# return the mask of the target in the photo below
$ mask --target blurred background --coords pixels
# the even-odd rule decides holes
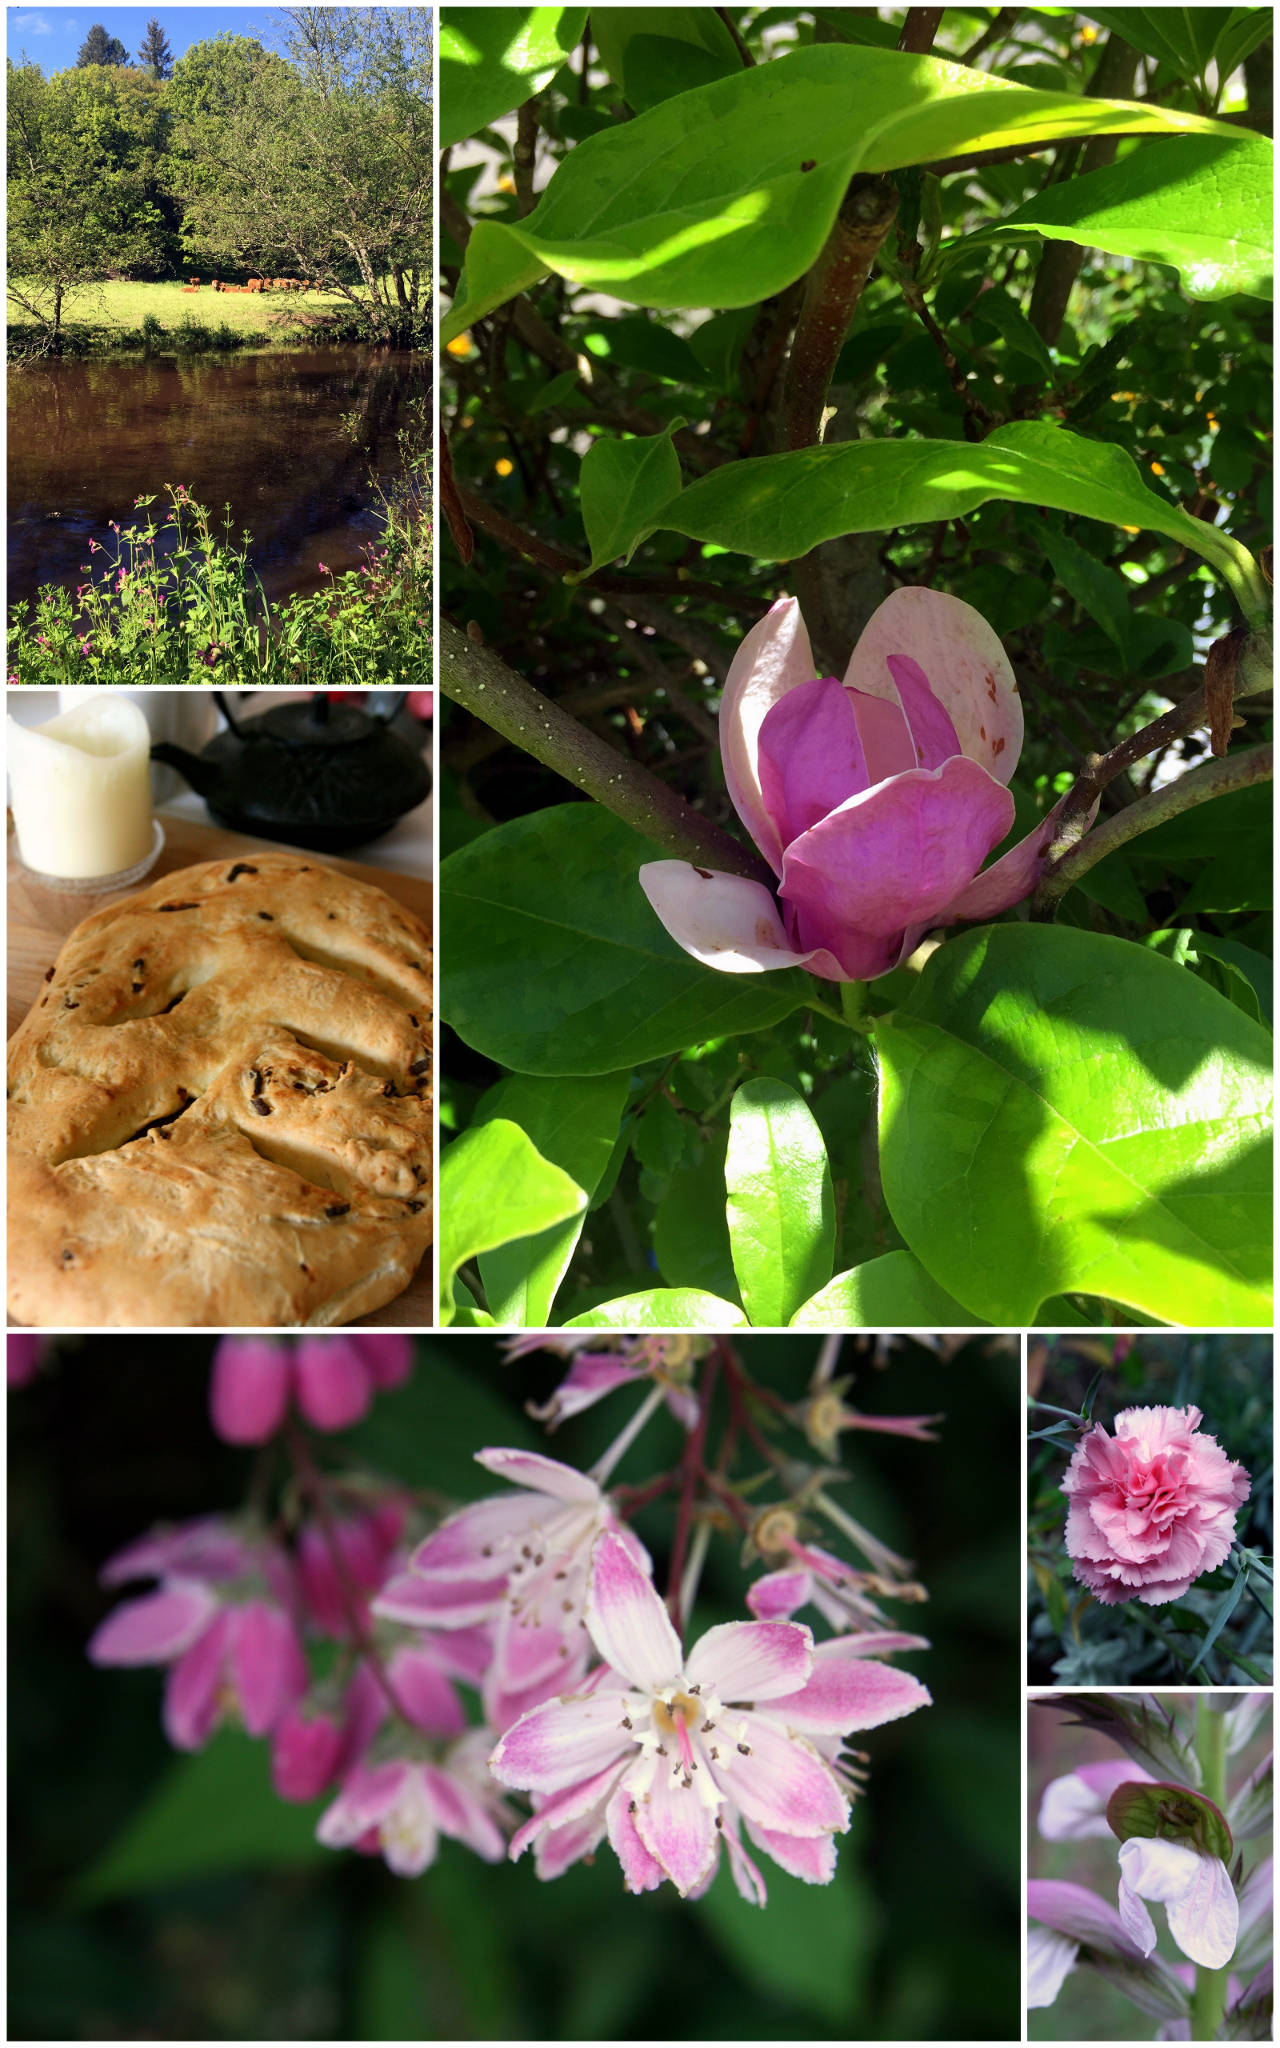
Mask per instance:
[[[1265,1335],[1143,1332],[1030,1337],[1028,1357],[1029,1683],[1084,1686],[1133,1683],[1270,1684],[1273,1672],[1273,1518],[1272,1339]],[[1078,1414],[1092,1387],[1091,1420],[1113,1434],[1115,1418],[1127,1408],[1156,1405],[1200,1408],[1201,1426],[1251,1477],[1251,1493],[1236,1515],[1236,1544],[1223,1566],[1202,1576],[1179,1600],[1153,1607],[1135,1599],[1112,1606],[1099,1604],[1075,1578],[1065,1546],[1067,1500],[1060,1487],[1080,1432],[1053,1413],[1054,1408]],[[1207,1634],[1213,1647],[1200,1655]]]
[[[1049,1842],[1038,1835],[1037,1814],[1047,1783],[1085,1764],[1120,1761],[1126,1752],[1098,1731],[1071,1724],[1069,1700],[1058,1703],[1031,1701],[1028,1706],[1028,1869],[1030,1878],[1069,1881],[1089,1888],[1115,1907],[1119,1879],[1118,1844],[1113,1837]],[[1138,2010],[1120,1991],[1088,1967],[1072,1969],[1054,2005],[1028,2014],[1029,2039],[1033,2041],[1094,2041],[1153,2040],[1160,2022]],[[1266,1755],[1272,1742],[1272,1715],[1269,1705],[1242,1749],[1227,1761],[1227,1786],[1233,1792]],[[1168,1932],[1165,1910],[1156,1905],[1151,1913],[1158,1932],[1158,1954],[1178,1967],[1190,1968]],[[1240,1842],[1246,1873],[1271,1852],[1270,1834]],[[1194,1728],[1194,1702],[1185,1694],[1160,1694],[1161,1700],[1179,1715],[1184,1728]]]
[[[846,1435],[843,1505],[879,1537],[914,1560],[930,1605],[898,1611],[934,1648],[902,1659],[932,1690],[934,1706],[864,1737],[871,1774],[830,1887],[805,1887],[765,1863],[770,1901],[764,1913],[741,1902],[723,1870],[705,1899],[683,1904],[670,1888],[630,1898],[610,1850],[551,1884],[539,1883],[531,1861],[491,1868],[450,1840],[422,1879],[401,1881],[377,1861],[318,1847],[314,1807],[286,1807],[270,1791],[265,1746],[225,1729],[196,1757],[176,1757],[160,1733],[161,1673],[91,1668],[83,1645],[111,1602],[96,1580],[103,1559],[152,1523],[239,1506],[252,1458],[217,1441],[206,1421],[210,1338],[57,1338],[39,1380],[9,1397],[9,2038],[42,2039],[1016,2039],[1020,2031],[1019,1766],[1021,1694],[1018,1361],[1009,1340],[974,1337],[943,1358],[908,1340],[847,1339],[838,1369],[857,1371],[851,1401],[869,1414],[945,1413],[939,1444]],[[614,1438],[637,1402],[619,1392],[548,1438],[523,1408],[558,1385],[565,1366],[545,1353],[504,1367],[492,1338],[463,1334],[420,1340],[416,1374],[335,1444],[349,1459],[462,1501],[495,1489],[471,1456],[482,1445],[527,1445],[584,1467]],[[789,1398],[804,1392],[820,1340],[797,1335],[738,1339],[747,1369]],[[714,1536],[690,1633],[743,1614],[744,1575],[735,1540]],[[681,1434],[663,1409],[615,1475],[635,1483],[675,1460]],[[636,1518],[662,1579],[672,1515],[660,1502]]]

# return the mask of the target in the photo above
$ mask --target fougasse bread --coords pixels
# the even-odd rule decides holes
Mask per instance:
[[[340,1325],[395,1298],[408,1284],[431,1240],[431,938],[423,923],[382,891],[297,855],[259,853],[192,866],[90,916],[67,939],[39,1000],[11,1041],[9,1057],[8,1280],[10,1315],[27,1326],[68,1327]]]

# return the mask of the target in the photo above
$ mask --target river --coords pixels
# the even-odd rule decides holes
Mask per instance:
[[[317,565],[339,571],[360,564],[362,546],[378,532],[370,470],[386,485],[402,472],[395,436],[411,396],[430,397],[429,359],[422,353],[350,346],[195,357],[43,362],[8,374],[9,602],[29,598],[41,583],[81,584],[90,538],[111,544],[110,520],[127,526],[137,497],[180,482],[221,521],[227,503],[236,540],[249,529],[251,558],[271,599],[316,589],[327,580]],[[354,443],[342,424],[355,411],[360,418]]]

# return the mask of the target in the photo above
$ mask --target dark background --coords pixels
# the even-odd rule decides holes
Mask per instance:
[[[37,1384],[10,1397],[10,2038],[361,2039],[1015,2039],[1019,2031],[1019,1863],[1020,1577],[1017,1359],[996,1340],[976,1337],[945,1362],[905,1340],[877,1371],[868,1342],[848,1339],[841,1364],[858,1366],[853,1401],[872,1414],[947,1411],[939,1445],[868,1436],[845,1440],[845,1506],[879,1536],[915,1559],[931,1604],[899,1612],[935,1646],[904,1660],[932,1689],[935,1706],[863,1737],[871,1771],[831,1887],[806,1888],[765,1863],[770,1902],[764,1914],[741,1903],[723,1871],[705,1901],[683,1904],[669,1887],[637,1899],[625,1895],[611,1851],[550,1885],[538,1882],[531,1860],[492,1869],[451,1841],[421,1880],[401,1881],[376,1862],[314,1844],[315,1808],[287,1808],[268,1791],[265,1746],[225,1730],[195,1759],[173,1756],[159,1729],[160,1673],[92,1669],[83,1645],[110,1602],[95,1579],[103,1559],[151,1523],[239,1505],[252,1458],[215,1440],[205,1418],[211,1338],[58,1338],[52,1364]],[[584,1466],[613,1438],[637,1402],[620,1392],[548,1439],[521,1411],[524,1398],[546,1396],[564,1369],[550,1356],[503,1368],[488,1336],[423,1339],[415,1378],[343,1440],[381,1470],[463,1499],[496,1490],[470,1456],[482,1444],[527,1444]],[[803,1391],[819,1340],[798,1335],[739,1339],[749,1370],[789,1396]],[[745,1611],[736,1542],[714,1537],[690,1633]],[[652,1475],[679,1452],[679,1431],[662,1413],[618,1468],[624,1481]],[[672,1516],[661,1503],[638,1519],[662,1583]]]

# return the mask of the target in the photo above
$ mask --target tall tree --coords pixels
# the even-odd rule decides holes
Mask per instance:
[[[173,67],[173,55],[164,32],[158,20],[152,18],[148,22],[144,38],[137,54],[139,65],[148,70],[155,79],[163,81],[169,77]]]
[[[103,24],[94,23],[90,28],[77,56],[76,67],[116,65],[126,67],[129,63],[129,54],[124,44],[117,37],[109,36]]]

